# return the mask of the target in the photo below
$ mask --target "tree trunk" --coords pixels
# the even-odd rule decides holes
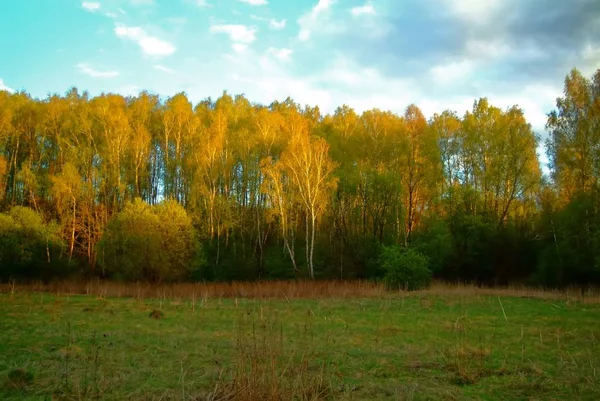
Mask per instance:
[[[69,261],[71,261],[74,249],[75,236],[76,218],[76,201],[74,198],[72,199],[73,203],[72,228],[70,242],[69,257]]]
[[[308,217],[308,213],[306,213],[305,216],[305,250],[307,265],[310,277],[313,278],[312,275],[312,264],[311,266],[312,261],[310,257],[309,246],[309,236]]]
[[[312,232],[311,234],[310,255],[310,260],[309,264],[310,268],[310,278],[314,280],[314,269],[313,260],[314,252],[315,232],[316,228],[315,230],[316,217],[314,211],[312,208],[311,213],[311,228]]]

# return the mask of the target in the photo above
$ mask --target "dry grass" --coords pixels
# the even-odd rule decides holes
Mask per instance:
[[[596,304],[600,303],[600,288],[590,286],[586,288],[576,287],[570,287],[561,290],[530,287],[523,285],[513,285],[505,287],[490,287],[478,286],[471,284],[436,282],[426,290],[420,291],[421,294],[434,295],[447,295],[466,296],[470,297],[477,296],[488,296],[509,297],[526,298],[572,302],[578,302],[590,304]]]
[[[69,281],[46,284],[39,282],[24,284],[0,284],[0,292],[9,293],[22,292],[43,292],[47,293],[93,295],[104,298],[111,297],[130,297],[143,299],[150,298],[177,299],[197,299],[195,300],[225,298],[282,299],[286,300],[297,299],[338,298],[376,298],[385,297],[387,292],[383,286],[373,282],[361,281],[275,281],[203,283],[154,284],[132,283],[119,283],[108,281],[95,280],[86,282]]]
[[[147,284],[141,283],[120,283],[98,280],[86,281],[68,281],[46,284],[39,282],[24,284],[0,284],[0,293],[32,293],[39,292],[72,295],[78,294],[93,295],[101,298],[114,297],[169,299],[185,299],[200,303],[203,299],[238,298],[291,300],[296,299],[345,299],[368,298],[384,298],[398,295],[398,292],[389,293],[382,284],[369,281],[271,281],[212,283]],[[481,296],[516,297],[596,304],[600,303],[600,289],[592,287],[587,288],[573,287],[560,290],[529,287],[522,285],[515,285],[504,287],[489,287],[458,283],[449,283],[438,281],[427,289],[412,293],[416,295],[447,295],[471,297]],[[409,294],[401,291],[400,294]]]
[[[237,334],[234,366],[229,373],[221,372],[212,392],[201,398],[212,401],[233,401],[318,400],[331,399],[335,391],[330,382],[330,375],[324,361],[319,361],[318,353],[313,349],[291,349],[283,334],[283,327],[270,317],[254,319],[244,322],[241,318],[237,323]]]

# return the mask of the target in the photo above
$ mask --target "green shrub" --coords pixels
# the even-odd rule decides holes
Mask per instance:
[[[138,198],[126,205],[123,210],[113,217],[106,228],[97,250],[99,264],[113,277],[132,281],[169,282],[188,279],[205,263],[202,248],[191,220],[182,206],[174,201],[167,201],[156,206],[149,205]]]
[[[428,266],[429,262],[427,257],[421,253],[413,249],[405,249],[398,246],[383,247],[380,257],[380,265],[385,272],[384,281],[389,290],[395,290],[402,289],[411,291],[420,289],[428,286],[431,280],[432,273]]]
[[[0,280],[15,279],[40,279],[45,280],[52,277],[65,277],[69,272],[67,264],[60,257],[63,244],[60,238],[58,226],[53,223],[45,223],[41,214],[29,208],[20,206],[13,206],[8,213],[0,213]]]
[[[452,252],[452,243],[453,239],[448,222],[442,219],[429,219],[424,221],[423,228],[415,232],[412,244],[417,250],[427,256],[429,263],[429,267],[433,272],[438,273],[442,272]]]

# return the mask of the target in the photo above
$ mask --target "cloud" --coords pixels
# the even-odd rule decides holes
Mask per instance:
[[[285,28],[286,24],[286,19],[281,19],[283,20],[278,21],[275,19],[270,19],[269,22],[270,29],[271,28],[275,30],[280,30]]]
[[[132,5],[135,6],[151,6],[155,5],[155,1],[153,0],[129,0]]]
[[[452,62],[447,64],[443,64],[435,66],[430,69],[431,76],[435,82],[442,85],[459,84],[471,76],[475,68],[475,64],[473,61],[465,59],[457,62]]]
[[[115,27],[115,34],[119,37],[128,39],[138,44],[146,55],[159,57],[171,55],[176,51],[176,47],[172,44],[161,39],[148,35],[145,30],[140,27],[130,27],[118,24]]]
[[[82,2],[81,5],[83,9],[89,12],[94,12],[98,11],[101,7],[101,4],[97,2]]]
[[[248,45],[241,43],[233,43],[232,45],[232,49],[237,53],[242,53],[246,51],[248,47]]]
[[[273,55],[276,59],[283,61],[287,61],[290,60],[290,57],[293,52],[293,50],[287,48],[283,48],[279,49],[272,47],[271,46],[268,50],[269,53]]]
[[[351,9],[351,14],[356,17],[364,15],[376,15],[376,11],[371,3],[367,3],[362,6],[355,7]]]
[[[213,7],[206,1],[208,0],[196,0],[195,3],[197,6],[202,7]]]
[[[336,0],[319,0],[317,4],[313,9],[313,12],[318,13],[319,13],[326,10],[330,8],[331,6],[335,1]]]
[[[229,36],[230,40],[235,43],[242,44],[250,44],[256,40],[256,35],[257,29],[253,27],[249,27],[245,25],[239,24],[226,24],[222,25],[211,25],[209,29],[211,33],[221,34],[225,34]]]
[[[239,2],[245,3],[250,5],[253,6],[260,6],[267,5],[269,1],[265,0],[236,0]]]
[[[278,20],[274,18],[269,19],[267,18],[258,16],[254,14],[251,14],[250,17],[251,19],[260,21],[264,21],[268,22],[270,28],[274,30],[281,30],[285,28],[287,21],[286,19]]]
[[[137,96],[140,94],[141,90],[137,85],[130,84],[119,87],[115,92],[124,96]]]
[[[504,6],[514,0],[502,1],[504,0],[488,0],[484,1],[478,0],[443,0],[454,15],[462,19],[473,23],[482,24],[486,23],[491,18],[502,11]]]
[[[333,62],[329,62],[319,71],[314,71],[309,75],[303,77],[292,74],[289,69],[279,63],[271,57],[241,57],[238,64],[230,67],[229,75],[236,84],[236,91],[247,94],[251,100],[267,105],[274,100],[283,100],[289,96],[296,102],[302,105],[306,104],[319,107],[322,113],[333,113],[337,107],[346,104],[355,109],[358,113],[374,108],[383,108],[402,113],[407,105],[414,100],[417,92],[416,83],[409,79],[389,79],[383,76],[375,69],[363,67],[342,56],[336,56]]]
[[[306,41],[310,38],[312,30],[316,28],[320,15],[324,13],[331,8],[335,1],[336,0],[319,0],[317,4],[311,9],[311,11],[303,15],[298,19],[298,23],[300,27],[300,30],[298,35],[298,39],[302,41]]]
[[[582,50],[581,54],[582,62],[581,68],[581,72],[587,76],[591,76],[599,68],[600,64],[600,43],[595,45],[587,42]]]
[[[80,71],[81,73],[90,76],[94,78],[113,78],[119,76],[119,71],[102,71],[95,69],[86,63],[80,63],[76,66]]]
[[[533,0],[525,2],[514,0],[481,2],[477,0],[443,0],[450,17],[440,22],[456,33],[445,48],[459,56],[467,56],[476,59],[486,58],[493,63],[491,72],[500,80],[504,80],[520,87],[532,81],[543,81],[547,83],[562,79],[568,70],[577,65],[584,66],[581,50],[588,43],[600,46],[600,3],[593,0],[573,0],[566,2],[557,2],[553,0]]]
[[[172,69],[161,65],[154,65],[153,67],[158,70],[164,72],[171,74],[173,74],[176,72]]]
[[[12,93],[14,90],[7,86],[5,84],[3,80],[3,79],[0,78],[0,91],[7,91]]]

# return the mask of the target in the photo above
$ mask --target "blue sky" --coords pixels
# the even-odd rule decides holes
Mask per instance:
[[[0,88],[26,91],[42,99],[50,93],[63,93],[73,85],[94,95],[103,92],[134,94],[143,89],[166,96],[185,90],[194,102],[210,96],[217,97],[225,90],[232,94],[244,93],[251,101],[265,103],[290,97],[302,104],[320,105],[322,112],[332,112],[338,105],[347,104],[359,111],[376,107],[401,113],[408,104],[416,103],[428,117],[447,108],[463,113],[478,97],[487,96],[493,104],[504,108],[514,104],[521,106],[535,129],[542,133],[545,119],[561,92],[564,77],[573,66],[589,76],[600,64],[600,2],[593,0],[163,0],[1,0],[0,7],[3,22],[0,26]]]

